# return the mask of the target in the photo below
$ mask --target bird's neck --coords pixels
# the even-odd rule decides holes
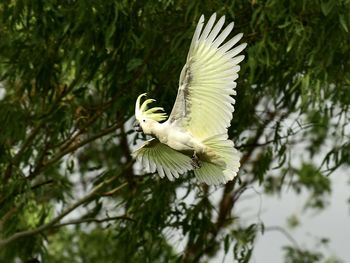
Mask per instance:
[[[163,124],[156,121],[152,122],[152,124],[150,128],[151,132],[152,135],[157,136],[161,133],[162,133],[163,129]]]

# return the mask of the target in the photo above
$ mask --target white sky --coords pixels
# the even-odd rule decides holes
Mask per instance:
[[[318,212],[304,210],[304,205],[308,197],[306,192],[297,195],[291,190],[285,189],[279,198],[276,195],[270,196],[263,194],[259,195],[255,191],[259,192],[259,188],[247,190],[242,197],[251,196],[244,201],[237,203],[237,212],[241,212],[241,220],[247,219],[247,226],[251,223],[259,223],[258,215],[266,227],[279,226],[287,230],[291,236],[295,239],[301,248],[320,251],[327,257],[335,256],[345,262],[350,259],[350,207],[348,200],[350,197],[349,185],[350,177],[348,172],[344,169],[337,171],[331,175],[332,187],[332,191],[329,204],[325,210]],[[288,245],[293,245],[283,233],[275,230],[270,230],[259,236],[256,244],[251,262],[258,263],[277,263],[284,262],[284,252],[281,247]],[[297,228],[293,229],[288,228],[286,219],[292,215],[296,215],[301,223]],[[211,260],[211,262],[234,262],[231,251],[223,261],[223,253],[218,258]],[[330,238],[330,243],[326,246],[321,246],[318,240],[323,237]]]

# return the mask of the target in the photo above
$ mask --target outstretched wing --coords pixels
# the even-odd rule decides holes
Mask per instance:
[[[143,166],[147,168],[151,172],[155,172],[156,170],[161,178],[167,177],[171,181],[179,177],[179,174],[181,174],[192,169],[191,158],[175,150],[153,138],[145,142],[145,144],[134,152],[133,156],[141,162]]]
[[[243,34],[238,34],[224,44],[223,43],[233,28],[233,22],[228,25],[222,32],[221,30],[225,20],[224,16],[214,25],[216,18],[215,12],[210,18],[203,31],[204,15],[201,16],[193,37],[185,66],[183,68],[180,76],[178,94],[173,108],[169,118],[169,122],[190,131],[196,138],[206,138],[219,134],[225,133],[230,124],[235,101],[231,96],[236,94],[235,90],[236,82],[240,68],[239,64],[245,57],[238,54],[246,47],[245,43],[235,47],[233,46],[242,38]]]

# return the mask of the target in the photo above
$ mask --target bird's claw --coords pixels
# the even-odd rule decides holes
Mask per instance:
[[[201,168],[202,164],[200,160],[197,156],[195,152],[194,153],[191,159],[191,164],[194,169],[198,169]]]

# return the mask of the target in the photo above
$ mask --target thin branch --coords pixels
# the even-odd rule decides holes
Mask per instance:
[[[57,155],[47,162],[46,165],[48,165],[56,162],[62,158],[64,156],[69,153],[73,152],[79,148],[95,140],[105,136],[114,131],[120,126],[117,124],[103,130],[99,133],[94,135],[89,138],[63,150],[62,151],[62,152]]]
[[[117,192],[122,188],[125,186],[123,185],[128,183],[125,183],[107,192],[101,193],[98,195],[105,196],[109,196],[113,195]],[[132,162],[133,164],[133,161]]]
[[[77,130],[74,131],[71,135],[71,137],[66,140],[62,142],[58,145],[60,150],[62,151],[68,147],[73,143],[76,142],[80,135],[81,135],[84,133],[85,129],[92,125],[92,123],[104,112],[102,111],[98,111],[97,113],[90,118],[88,120],[84,125],[84,127],[82,127],[76,132]]]
[[[112,177],[104,182],[101,183],[94,188],[93,188],[91,192],[66,209],[59,215],[53,219],[48,223],[36,228],[31,230],[27,230],[20,232],[18,232],[11,236],[5,239],[1,240],[0,241],[0,247],[3,247],[10,243],[15,241],[21,238],[30,236],[38,234],[56,225],[63,218],[74,210],[78,207],[94,198],[102,188],[114,180],[115,180],[118,175]],[[118,188],[120,189],[126,186],[127,184],[128,183],[124,183]]]
[[[116,130],[119,126],[119,124],[116,124],[112,126],[101,131],[101,132],[90,137],[85,140],[75,144],[69,147],[64,149],[55,156],[46,162],[43,166],[38,169],[34,170],[29,176],[28,178],[32,178],[36,175],[42,172],[47,169],[51,165],[57,162],[64,156],[75,151],[81,147],[95,140],[107,135],[112,132]]]
[[[109,217],[106,218],[100,219],[93,218],[77,219],[62,223],[54,225],[53,227],[57,228],[69,225],[75,225],[83,223],[100,223],[112,221],[119,220],[125,220],[135,222],[135,220],[125,215],[121,216]]]
[[[265,227],[264,230],[267,231],[277,231],[283,234],[298,250],[301,250],[300,247],[297,242],[289,232],[283,228],[279,226],[268,226],[270,227]]]
[[[261,143],[252,143],[242,144],[235,147],[236,149],[240,150],[245,148],[258,147],[262,147],[270,144],[276,141],[275,139],[271,139]],[[300,132],[312,126],[306,126],[304,127],[299,129],[295,131],[293,131],[283,136],[281,136],[277,139],[279,140],[282,140],[287,139],[292,136],[294,136]]]
[[[34,185],[32,187],[31,185],[31,190],[34,190],[42,186],[53,183],[55,181],[51,179]],[[24,191],[20,192],[21,193]]]

